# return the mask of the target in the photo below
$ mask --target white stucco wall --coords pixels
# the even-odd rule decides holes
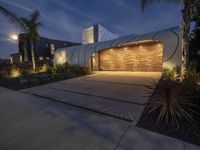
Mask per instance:
[[[182,65],[181,64],[181,32],[178,26],[174,28],[172,28],[160,31],[145,34],[141,35],[129,35],[117,38],[118,39],[98,43],[76,46],[56,50],[55,55],[55,64],[66,62],[73,64],[85,65],[88,63],[90,56],[94,53],[105,49],[114,47],[132,42],[135,42],[149,40],[157,40],[161,41],[164,47],[163,52],[163,67],[172,69],[171,68]],[[62,55],[63,56],[61,59],[60,55]],[[64,54],[68,56],[64,57]]]

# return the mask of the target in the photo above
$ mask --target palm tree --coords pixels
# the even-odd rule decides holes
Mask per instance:
[[[34,72],[36,70],[35,55],[35,50],[34,46],[35,40],[36,40],[40,37],[38,31],[38,27],[41,26],[41,23],[38,21],[40,13],[38,12],[40,11],[34,11],[31,15],[30,19],[29,19],[22,17],[20,19],[22,23],[23,23],[26,28],[26,34],[28,39],[29,39],[31,47],[31,56],[33,68]]]
[[[189,45],[189,38],[190,28],[191,12],[191,3],[195,1],[193,0],[164,0],[162,1],[166,1],[178,4],[183,4],[184,6],[184,8],[182,10],[182,62],[181,71],[182,75],[185,75],[188,64]],[[143,11],[150,3],[155,2],[159,2],[162,0],[141,0],[141,6]],[[196,0],[196,2],[199,2],[199,0]]]
[[[31,56],[33,69],[35,72],[36,68],[35,57],[34,43],[37,38],[39,38],[38,27],[42,25],[41,24],[38,20],[40,15],[39,11],[34,11],[30,16],[30,18],[19,17],[15,14],[9,11],[5,8],[1,6],[0,7],[0,13],[1,13],[8,18],[11,23],[13,24],[23,32],[24,32],[28,39],[29,39],[31,47]]]

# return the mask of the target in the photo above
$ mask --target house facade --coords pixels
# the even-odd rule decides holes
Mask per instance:
[[[57,49],[55,53],[54,60],[54,64],[62,64],[67,62],[70,64],[76,64],[84,66],[85,65],[90,67],[94,71],[125,71],[146,72],[144,71],[161,72],[165,68],[173,68],[181,65],[181,32],[179,27],[175,27],[164,30],[149,33],[140,35],[132,34],[120,37],[116,37],[113,39],[92,43],[85,44],[63,48]]]

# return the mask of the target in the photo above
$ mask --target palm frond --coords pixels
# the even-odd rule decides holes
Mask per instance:
[[[29,19],[22,17],[20,18],[23,23],[26,27],[26,31],[27,35],[28,38],[34,40],[38,39],[40,37],[38,32],[38,28],[42,25],[41,22],[38,21],[40,13],[39,15],[39,11],[35,11],[30,15],[30,19]]]
[[[25,30],[25,26],[24,25],[21,21],[21,20],[16,14],[9,11],[5,8],[1,6],[0,7],[0,13],[1,13],[6,17],[7,17],[10,22],[15,25],[15,26],[23,31]]]

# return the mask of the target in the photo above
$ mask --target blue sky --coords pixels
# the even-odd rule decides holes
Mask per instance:
[[[105,26],[109,30],[118,35],[123,35],[128,34],[135,33],[139,34],[163,29],[168,28],[175,26],[180,26],[181,22],[181,6],[179,5],[163,2],[150,5],[144,12],[141,11],[140,4],[140,0],[0,0],[0,5],[15,13],[20,16],[27,16],[34,10],[39,10],[41,14],[40,20],[43,25],[39,30],[41,36],[50,38],[77,42],[81,42],[81,30],[91,25],[99,23]],[[18,47],[17,43],[9,38],[12,33],[19,33],[19,31],[11,24],[7,20],[1,13],[0,15],[0,58],[8,58],[11,53],[15,53],[18,51]]]

